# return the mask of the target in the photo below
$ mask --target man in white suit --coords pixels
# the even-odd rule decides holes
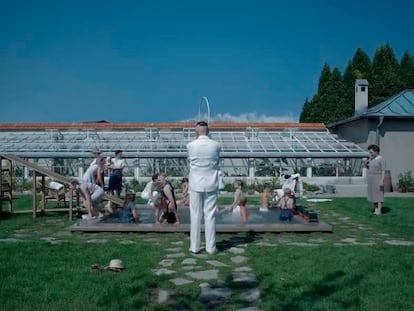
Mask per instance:
[[[208,137],[209,130],[207,123],[202,121],[197,123],[195,128],[196,138],[197,139],[187,145],[188,159],[190,168],[189,177],[189,200],[191,225],[190,238],[190,251],[197,254],[200,250],[201,220],[204,212],[204,217],[206,248],[207,253],[212,254],[216,252],[215,231],[215,213],[219,184],[219,173],[220,169],[219,164],[221,145]]]

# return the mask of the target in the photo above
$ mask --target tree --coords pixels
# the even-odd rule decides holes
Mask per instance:
[[[343,97],[344,91],[343,80],[342,75],[338,68],[335,67],[332,71],[331,77],[329,81],[329,87],[327,95],[327,101],[325,105],[326,107],[326,114],[325,118],[323,122],[327,123],[344,118],[344,114],[341,106],[340,105],[341,98]]]
[[[340,118],[346,118],[352,116],[354,113],[355,92],[354,89],[356,76],[360,74],[359,70],[354,70],[353,62],[349,61],[347,66],[344,72],[342,86],[343,84],[343,89],[342,96],[339,101]]]
[[[312,107],[312,103],[306,98],[304,105],[303,105],[301,113],[300,112],[299,122],[304,123],[312,122],[308,119],[310,119],[310,114]]]
[[[400,63],[398,63],[390,46],[387,44],[377,48],[372,63],[368,56],[361,48],[357,48],[351,61],[348,61],[343,77],[337,67],[331,70],[329,64],[324,63],[319,80],[317,91],[310,101],[306,99],[300,115],[300,122],[322,122],[326,123],[352,116],[354,112],[355,93],[354,88],[356,79],[367,79],[369,83],[369,106],[375,105],[405,89],[414,88],[414,58],[406,51],[401,59]]]
[[[414,60],[412,56],[406,51],[405,51],[401,59],[399,67],[399,77],[401,84],[401,88],[402,90],[406,89],[410,89],[414,88]]]
[[[321,75],[318,86],[318,95],[317,100],[313,101],[312,106],[311,120],[314,122],[319,122],[326,123],[334,120],[340,117],[338,110],[339,102],[343,92],[342,76],[338,68],[335,67],[331,72],[329,65],[325,64],[322,70]]]
[[[401,90],[401,85],[398,74],[399,66],[392,49],[388,44],[386,44],[378,48],[375,53],[373,60],[372,67],[372,74],[370,82],[370,91],[372,95],[372,101],[370,102],[370,106],[373,106],[383,101],[387,98],[396,94]]]
[[[354,75],[358,75],[359,76],[354,78],[363,79],[370,79],[371,71],[371,62],[369,57],[361,48],[357,48],[353,57],[352,61],[352,65],[354,73]]]
[[[325,117],[326,113],[327,104],[329,101],[329,95],[328,95],[330,87],[331,73],[330,67],[326,62],[322,69],[320,78],[318,84],[318,89],[317,96],[314,96],[312,103],[312,109],[311,118],[310,118],[312,122],[324,122]]]
[[[329,82],[331,78],[331,73],[330,66],[326,63],[325,63],[321,72],[321,75],[319,79],[318,86],[318,93],[321,94],[325,93],[329,87]]]

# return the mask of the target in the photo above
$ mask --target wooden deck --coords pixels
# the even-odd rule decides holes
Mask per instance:
[[[300,216],[295,216],[292,222],[283,222],[279,221],[279,211],[259,212],[258,208],[249,208],[250,217],[247,224],[239,224],[239,216],[230,214],[218,214],[216,218],[216,232],[221,233],[248,232],[252,231],[255,232],[332,232],[332,226],[322,221],[314,222],[308,222]],[[152,232],[190,232],[189,213],[189,208],[179,208],[181,224],[177,225],[171,224],[166,224],[158,225],[154,224],[153,209],[140,206],[137,211],[143,223],[137,224],[121,223],[120,219],[115,216],[109,216],[99,219],[89,221],[83,219],[79,219],[76,224],[69,227],[70,231],[77,232]]]
[[[183,232],[190,233],[190,224],[171,225],[169,224],[165,225],[145,224],[124,224],[120,223],[114,224],[99,222],[89,222],[85,221],[83,224],[81,219],[80,222],[69,227],[69,230],[73,232],[140,232],[144,233],[153,232]],[[321,222],[317,223],[299,224],[288,223],[284,224],[248,224],[244,225],[238,224],[233,225],[223,224],[216,224],[216,233],[258,232],[333,232],[331,225]],[[205,231],[203,227],[201,231]]]

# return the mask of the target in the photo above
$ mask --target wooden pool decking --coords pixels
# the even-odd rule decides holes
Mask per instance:
[[[90,221],[82,219],[78,219],[76,223],[67,228],[73,232],[140,232],[144,233],[153,232],[190,232],[190,227],[188,209],[180,212],[181,224],[164,224],[158,225],[153,223],[153,219],[149,214],[153,212],[147,208],[141,208],[137,211],[141,216],[145,210],[145,213],[142,218],[143,223],[138,224],[122,223],[119,221],[111,222],[110,217]],[[216,219],[216,233],[251,232],[333,232],[332,226],[320,220],[316,222],[310,222],[306,221],[301,217],[296,215],[292,222],[280,222],[278,219],[278,213],[269,211],[266,215],[266,223],[257,223],[260,219],[252,223],[241,224],[237,220],[232,223],[223,223],[220,218]],[[269,219],[275,221],[269,223]],[[204,231],[204,225],[201,230]]]

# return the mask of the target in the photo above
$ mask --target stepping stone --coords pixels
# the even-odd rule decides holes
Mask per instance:
[[[40,241],[41,240],[48,242],[52,242],[57,239],[53,237],[40,237]]]
[[[291,242],[291,240],[286,238],[278,238],[278,242],[281,243],[287,243]]]
[[[196,272],[187,272],[184,274],[194,279],[201,280],[208,280],[217,279],[218,277],[218,270],[212,269],[214,270],[207,270]]]
[[[403,246],[413,246],[414,244],[414,242],[410,241],[400,240],[387,240],[383,242],[390,245]]]
[[[14,236],[13,237],[18,239],[23,238],[31,237],[27,234],[24,234],[16,233],[12,235]]]
[[[243,292],[242,292],[241,296],[243,300],[245,300],[249,302],[253,302],[258,300],[260,297],[260,291],[256,288],[251,288],[253,289],[248,289]]]
[[[358,225],[358,229],[363,230],[371,230],[371,228],[364,226],[360,225],[359,227]]]
[[[159,242],[159,239],[155,238],[148,238],[143,240],[146,242]]]
[[[265,246],[274,247],[279,245],[275,243],[263,242],[259,242],[255,244],[261,246]]]
[[[385,237],[390,235],[387,233],[377,233],[378,237],[379,236]]]
[[[238,283],[242,283],[257,284],[258,282],[258,280],[255,274],[250,272],[233,272],[232,274],[233,282]]]
[[[167,248],[166,251],[169,252],[178,252],[182,250],[182,249],[178,247],[176,248]]]
[[[16,233],[29,233],[29,230],[25,229],[18,229],[13,231]]]
[[[207,260],[206,262],[211,265],[215,267],[224,267],[228,266],[228,265],[215,260]]]
[[[245,308],[238,309],[235,311],[261,311],[256,307],[249,307]]]
[[[236,247],[231,247],[228,251],[234,254],[240,254],[245,252],[245,249]]]
[[[251,272],[252,270],[252,268],[245,266],[243,267],[238,267],[233,270],[236,272]]]
[[[182,265],[195,265],[197,262],[198,261],[194,258],[187,258],[182,261]]]
[[[5,239],[0,239],[0,242],[10,242],[14,243],[21,242],[25,242],[25,240],[23,240],[15,238],[3,238]]]
[[[344,238],[346,239],[342,239],[341,242],[350,243],[355,243],[356,242],[356,238]]]
[[[199,253],[195,254],[196,253],[191,253],[191,255],[197,258],[203,259],[207,259],[209,256],[208,254],[203,254]]]
[[[202,268],[199,266],[189,265],[185,265],[187,266],[183,266],[182,269],[187,271],[192,270],[198,269]]]
[[[355,242],[351,244],[357,245],[368,246],[372,246],[376,244],[377,243],[371,242]]]
[[[193,282],[194,281],[183,278],[173,278],[175,279],[170,279],[171,282],[178,286],[193,283]]]
[[[166,290],[160,290],[158,294],[158,296],[156,300],[156,303],[161,304],[165,303],[169,300],[170,294],[170,292]]]
[[[135,244],[135,242],[130,240],[122,240],[118,242],[123,245],[128,245]]]
[[[164,259],[158,264],[164,267],[169,267],[173,265],[175,261],[174,259]]]
[[[68,231],[59,231],[55,233],[54,232],[54,236],[59,237],[63,237],[72,236],[72,232]]]
[[[199,297],[201,301],[207,304],[212,307],[222,303],[225,299],[231,296],[232,292],[229,288],[211,288],[209,284],[207,283],[201,283],[200,286],[201,290],[200,297]]]
[[[169,275],[177,273],[175,271],[163,268],[160,269],[154,269],[152,270],[154,274],[158,276],[163,275]]]
[[[91,240],[87,240],[86,243],[91,243],[102,244],[107,242],[107,240],[105,239],[89,239]]]
[[[176,242],[171,242],[172,245],[181,245],[185,242],[181,241],[174,241]]]
[[[323,238],[312,238],[308,240],[309,242],[314,243],[322,243],[327,242],[327,240]]]
[[[172,254],[167,254],[166,257],[169,258],[176,258],[185,257],[185,254],[183,253],[176,253]]]
[[[304,246],[306,247],[319,246],[319,244],[310,243],[302,242],[289,242],[291,243],[287,243],[287,245],[296,246]]]
[[[339,246],[349,246],[353,244],[351,243],[335,243],[332,245]]]
[[[50,244],[55,245],[56,245],[68,242],[69,241],[57,240],[53,240],[55,241],[50,241]]]
[[[161,304],[165,304],[166,303],[171,299],[174,294],[175,296],[175,292],[170,291],[162,289],[157,289],[151,293],[151,297],[150,299],[151,303]]]
[[[234,256],[236,257],[232,257],[231,260],[233,263],[238,264],[239,264],[247,260],[247,257],[243,256]]]

